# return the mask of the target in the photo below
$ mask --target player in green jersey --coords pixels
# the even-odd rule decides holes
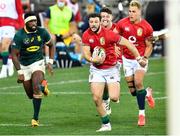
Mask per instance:
[[[15,44],[12,47],[12,59],[18,74],[18,82],[22,82],[27,95],[32,101],[34,109],[34,114],[31,123],[32,127],[39,126],[39,122],[38,120],[41,103],[42,95],[46,96],[50,93],[47,87],[47,81],[46,81],[44,76],[45,72],[45,63],[43,57],[43,47],[47,45],[48,47],[49,45],[49,50],[50,56],[49,63],[47,63],[47,67],[50,74],[53,74],[53,68],[52,68],[54,53],[54,47],[51,40],[49,33],[43,28],[38,27],[37,24],[37,19],[34,13],[30,12],[25,14],[24,19],[25,24],[24,28],[20,30],[15,34],[14,41]]]

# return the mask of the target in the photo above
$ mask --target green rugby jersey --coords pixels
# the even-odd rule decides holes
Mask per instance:
[[[15,44],[11,47],[20,50],[20,55],[19,60],[22,65],[26,66],[31,64],[35,62],[43,59],[43,49],[42,49],[45,44],[45,43],[49,42],[50,38],[50,36],[48,32],[43,28],[37,27],[37,31],[32,33],[26,32],[24,28],[20,30],[15,34],[14,38],[14,42]]]

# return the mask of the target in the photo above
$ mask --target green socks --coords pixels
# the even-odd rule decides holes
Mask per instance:
[[[102,123],[105,124],[109,123],[110,121],[109,116],[107,115],[103,116],[105,117],[101,117]]]
[[[41,104],[41,99],[33,98],[32,102],[33,100],[33,104],[34,112],[33,119],[38,120],[39,113]]]

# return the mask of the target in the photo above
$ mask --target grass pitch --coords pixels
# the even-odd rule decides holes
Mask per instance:
[[[23,89],[22,84],[16,84],[16,75],[5,79],[0,79],[0,135],[167,135],[167,113],[166,115],[167,108],[166,104],[167,102],[166,87],[165,89],[166,82],[165,59],[151,59],[149,65],[149,70],[145,78],[144,86],[151,86],[154,90],[154,94],[156,105],[154,109],[150,109],[146,103],[146,115],[147,119],[145,127],[138,127],[137,124],[138,110],[136,102],[136,98],[131,96],[128,91],[127,84],[125,83],[123,74],[122,73],[121,86],[121,96],[119,104],[111,103],[112,112],[111,116],[112,132],[104,132],[98,133],[94,131],[101,126],[100,119],[95,108],[90,91],[88,82],[89,66],[85,66],[77,68],[67,69],[54,69],[55,74],[53,77],[47,76],[49,84],[49,88],[51,92],[50,96],[43,99],[40,115],[40,126],[35,128],[31,128],[30,124],[33,112],[32,102],[27,97]]]

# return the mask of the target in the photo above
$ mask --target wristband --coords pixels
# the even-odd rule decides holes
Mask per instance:
[[[18,75],[22,75],[23,74],[23,70],[19,69],[21,70],[17,70]]]
[[[53,59],[49,59],[48,64],[49,62],[52,66],[54,61]]]

